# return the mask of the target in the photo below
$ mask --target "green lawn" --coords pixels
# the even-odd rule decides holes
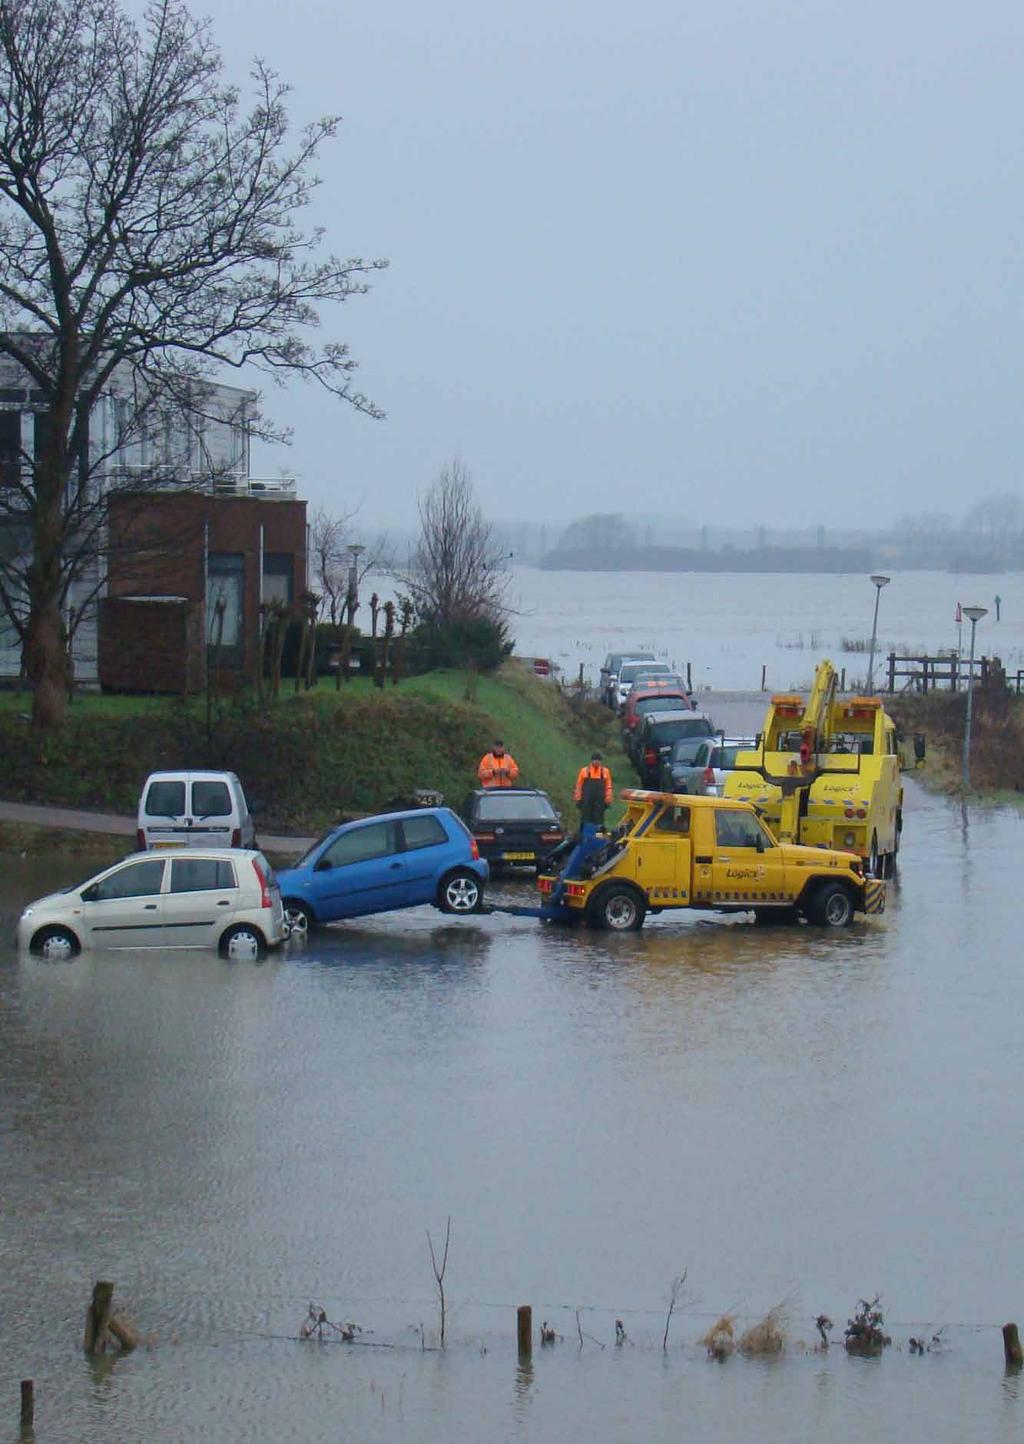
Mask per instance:
[[[469,676],[460,672],[435,672],[377,691],[368,679],[354,680],[337,690],[330,683],[297,695],[286,687],[275,704],[260,707],[253,699],[214,701],[211,732],[207,734],[205,699],[197,698],[184,705],[174,700],[83,695],[70,708],[66,726],[52,736],[36,738],[24,720],[30,705],[26,694],[0,697],[0,742],[8,762],[0,794],[8,799],[133,811],[144,776],[159,767],[226,766],[240,773],[249,795],[264,803],[263,830],[311,831],[341,816],[370,812],[417,786],[439,790],[456,809],[475,785],[478,760],[499,734],[520,765],[522,783],[545,788],[569,820],[575,817],[571,796],[576,773],[596,745],[604,752],[618,788],[633,781],[618,742],[618,724],[605,709],[576,701],[512,661],[493,676]]]

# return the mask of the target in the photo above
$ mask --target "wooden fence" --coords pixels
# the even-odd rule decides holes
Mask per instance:
[[[972,665],[970,659],[951,653],[928,656],[900,656],[892,652],[888,656],[886,691],[892,693],[899,691],[914,691],[924,693],[935,690],[966,690],[971,675]],[[1012,674],[1006,673],[999,658],[980,657],[973,660],[973,678],[975,686],[995,685],[1000,677],[1004,686],[1018,695],[1024,690],[1024,669]]]

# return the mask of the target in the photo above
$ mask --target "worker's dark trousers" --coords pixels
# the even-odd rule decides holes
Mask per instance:
[[[580,805],[580,823],[592,823],[602,827],[607,804],[604,799],[604,782],[600,779],[588,779],[583,781]]]

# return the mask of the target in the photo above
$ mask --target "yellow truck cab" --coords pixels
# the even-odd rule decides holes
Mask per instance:
[[[897,729],[878,696],[838,697],[835,670],[828,661],[820,663],[810,695],[778,694],[771,699],[757,748],[737,753],[735,769],[725,780],[724,795],[750,803],[764,816],[781,841],[853,852],[865,861],[870,876],[891,877],[901,837],[903,792]]]
[[[833,927],[849,925],[856,912],[879,913],[885,908],[885,883],[864,878],[861,860],[853,854],[779,842],[750,804],[725,798],[626,789],[621,795],[627,803],[627,815],[602,846],[559,876],[542,875],[537,882],[546,901],[559,903],[594,926],[623,932],[640,928],[647,912],[684,908],[724,911],[753,911],[758,921],[791,920],[801,915],[816,924]]]

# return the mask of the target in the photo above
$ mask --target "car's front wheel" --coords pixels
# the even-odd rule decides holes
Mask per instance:
[[[285,900],[283,905],[284,919],[288,929],[288,937],[305,938],[314,925],[314,919],[310,910],[303,903],[293,900]]]
[[[228,930],[221,939],[220,949],[222,956],[234,961],[245,961],[262,957],[265,945],[263,937],[259,930],[249,925],[239,925]]]
[[[74,957],[80,950],[78,939],[67,929],[57,926],[52,926],[41,930],[32,938],[30,949],[32,953],[49,961],[63,961]]]
[[[441,911],[446,913],[463,914],[479,911],[483,898],[483,887],[476,875],[467,869],[448,874],[443,880],[440,887],[437,904]]]

